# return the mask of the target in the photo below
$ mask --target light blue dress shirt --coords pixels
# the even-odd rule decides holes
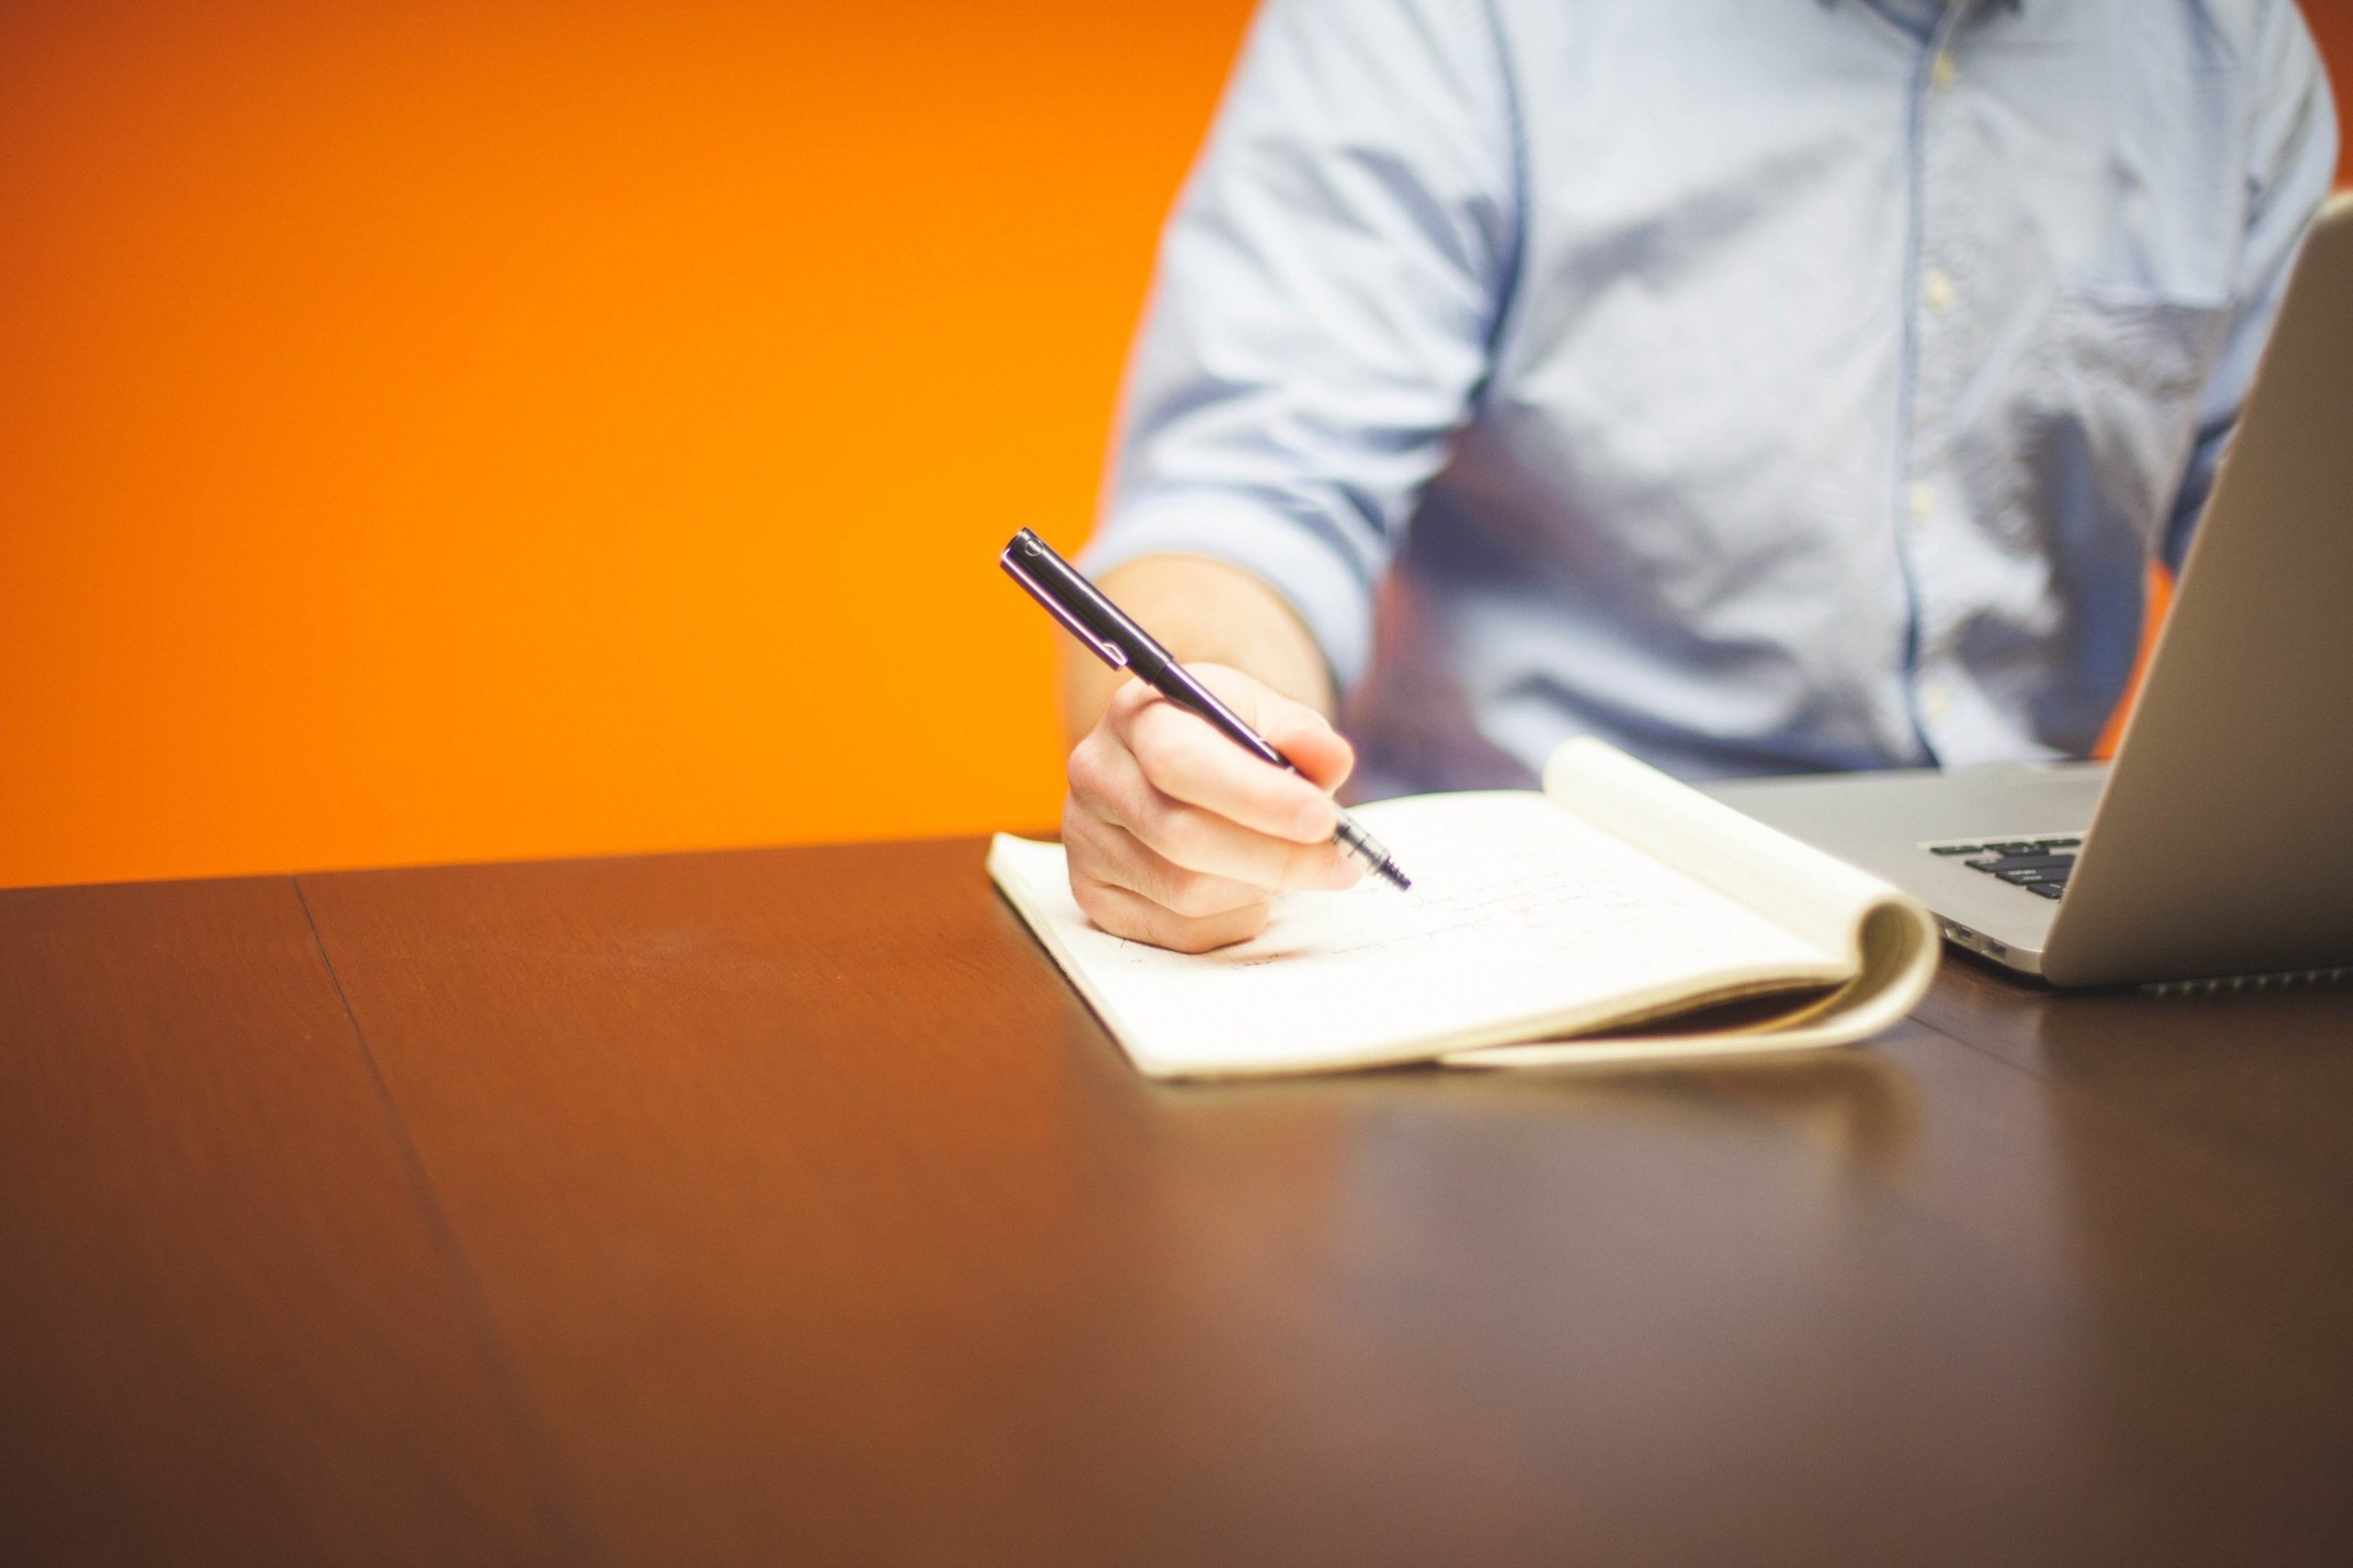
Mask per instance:
[[[2178,556],[2203,501],[2302,237],[2335,167],[2336,125],[2313,47],[2290,0],[1270,0],[1255,26],[1214,131],[1166,233],[1154,301],[1131,370],[1113,478],[1090,566],[1168,552],[1221,558],[1261,576],[1294,606],[1329,658],[1361,758],[1359,793],[1526,783],[1561,739],[1594,733],[1685,777],[2078,756],[2091,748],[2133,666],[2150,559]]]

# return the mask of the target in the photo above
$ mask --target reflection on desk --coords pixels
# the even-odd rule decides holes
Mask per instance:
[[[1804,1063],[1504,1077],[1415,1071],[1234,1086],[1155,1086],[1133,1075],[982,878],[978,843],[949,842],[0,893],[0,1560],[326,1557],[415,1561],[1227,1562],[2336,1562],[2353,1520],[2353,994],[2052,997],[1955,962],[1914,1021],[1875,1047]]]

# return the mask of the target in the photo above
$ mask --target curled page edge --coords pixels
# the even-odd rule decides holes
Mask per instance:
[[[1890,1028],[1908,1016],[1933,981],[1941,954],[1941,928],[1923,903],[1877,877],[1742,814],[1603,743],[1574,738],[1559,747],[1544,769],[1544,793],[1560,807],[1750,906],[1767,918],[1852,960],[1855,979],[1781,1021],[1746,1029],[1682,1035],[1596,1036],[1493,1047],[1446,1054],[1438,1060],[1461,1067],[1527,1067],[1787,1052],[1855,1043]]]
[[[1915,900],[1891,890],[1892,896],[1867,908],[1853,927],[1852,946],[1859,968],[1855,979],[1785,1019],[1746,1029],[1682,1035],[1595,1036],[1491,1047],[1446,1054],[1438,1059],[1449,1067],[1489,1069],[1525,1068],[1781,1054],[1855,1044],[1890,1029],[1908,1017],[1935,978],[1942,936],[1933,916]]]

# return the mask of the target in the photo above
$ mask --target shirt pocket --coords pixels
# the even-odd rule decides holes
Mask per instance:
[[[2075,280],[2054,295],[2027,403],[2029,424],[2024,450],[2046,525],[2065,536],[2089,527],[2113,541],[2120,530],[2154,548],[2172,510],[2195,443],[2200,396],[2224,345],[2234,309],[2229,301],[2170,294],[2095,281]]]

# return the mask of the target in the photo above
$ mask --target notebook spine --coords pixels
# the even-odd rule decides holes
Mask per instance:
[[[2162,998],[2329,985],[2353,980],[2353,963],[2306,969],[2146,983],[2137,988],[2143,994]]]

